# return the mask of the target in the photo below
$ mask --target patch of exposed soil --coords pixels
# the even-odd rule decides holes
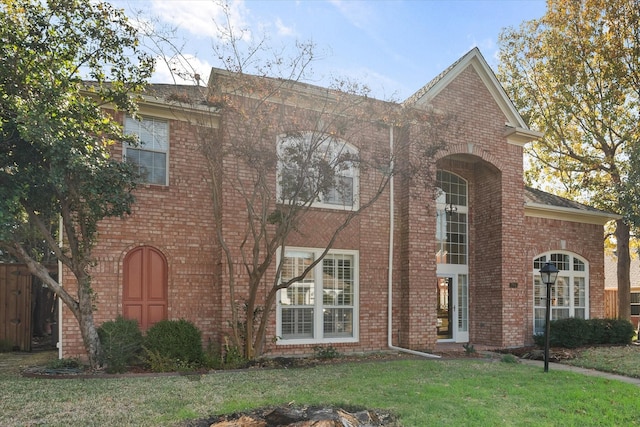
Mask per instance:
[[[504,354],[511,354],[521,359],[540,360],[544,360],[544,349],[536,346],[529,346],[527,347],[512,348],[497,350],[497,352]],[[549,361],[562,363],[562,361],[574,359],[580,355],[586,348],[577,348],[573,349],[553,347],[549,349]]]
[[[397,418],[389,412],[377,410],[351,408],[347,409],[329,406],[313,406],[307,407],[281,406],[277,407],[262,408],[251,411],[222,416],[215,416],[208,418],[196,420],[191,420],[182,425],[186,427],[310,427],[398,427]]]

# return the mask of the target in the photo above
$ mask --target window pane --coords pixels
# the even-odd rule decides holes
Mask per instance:
[[[552,305],[556,307],[568,306],[570,305],[569,292],[569,277],[558,277],[555,285],[553,291],[553,295],[555,295],[555,301],[552,301]]]
[[[283,338],[313,338],[313,308],[282,308],[282,332]]]
[[[546,261],[546,256],[542,256],[540,257],[535,259],[534,262],[534,267],[533,265],[534,270],[539,270],[545,265]]]
[[[585,284],[585,277],[574,277],[574,289],[573,287],[574,294],[574,305],[577,309],[579,307],[583,308],[586,307]]]
[[[167,185],[167,153],[169,144],[168,135],[168,122],[150,118],[144,118],[140,120],[136,120],[130,117],[126,117],[125,122],[125,134],[137,135],[139,141],[139,145],[133,146],[126,145],[124,154],[127,161],[136,164],[140,182],[152,184]]]
[[[311,133],[286,135],[278,141],[278,181],[279,197],[282,202],[309,203],[321,202],[325,204],[348,207],[354,206],[357,182],[356,182],[357,152],[345,142]]]
[[[570,317],[570,310],[567,308],[560,309],[552,308],[552,313],[551,311],[552,316],[552,320],[554,320],[565,319]]]
[[[569,260],[570,259],[569,255],[565,254],[564,254],[554,253],[556,254],[551,254],[550,260],[551,260],[559,270],[570,271],[570,267]]]
[[[353,336],[353,310],[344,308],[337,308],[333,309],[324,309],[324,335],[326,338],[337,337],[349,337]]]
[[[640,293],[636,292],[632,292],[630,296],[630,300],[632,304],[640,304]]]

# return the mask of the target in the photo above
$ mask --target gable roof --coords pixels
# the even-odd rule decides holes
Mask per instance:
[[[427,105],[433,99],[468,67],[473,67],[493,97],[495,101],[507,119],[505,135],[512,144],[523,145],[542,136],[540,132],[530,130],[522,118],[477,47],[472,49],[411,96],[405,100],[403,104],[414,106]]]
[[[603,225],[612,220],[621,218],[621,216],[595,208],[537,189],[525,186],[524,196],[525,202],[525,215],[528,216],[553,219],[584,223]]]

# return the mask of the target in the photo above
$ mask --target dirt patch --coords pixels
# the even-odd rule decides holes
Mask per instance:
[[[308,407],[286,406],[263,408],[250,411],[189,421],[182,425],[186,427],[283,427],[287,426],[296,427],[312,426],[317,427],[341,427],[345,426],[356,427],[395,427],[400,426],[397,421],[397,417],[387,411],[353,408],[347,409],[330,406],[314,406]]]

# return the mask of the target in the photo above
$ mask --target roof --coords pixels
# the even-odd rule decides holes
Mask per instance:
[[[622,216],[608,212],[586,205],[537,189],[525,186],[524,196],[525,202],[525,215],[530,216],[564,220],[584,223],[599,224],[603,225],[612,220],[618,219]]]
[[[467,68],[472,67],[484,84],[503,113],[506,119],[504,135],[509,142],[521,146],[542,136],[540,132],[530,130],[493,72],[477,47],[472,49],[411,96],[405,100],[404,105],[418,107],[422,105],[427,105],[445,88]]]

